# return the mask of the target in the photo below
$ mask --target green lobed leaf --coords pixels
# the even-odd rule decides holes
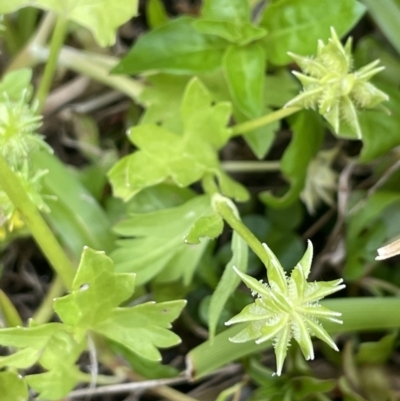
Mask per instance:
[[[0,14],[10,13],[27,6],[35,7],[57,13],[63,18],[73,21],[85,27],[91,31],[99,45],[104,46],[114,45],[115,41],[117,28],[137,14],[138,0],[121,0],[112,4],[107,0],[82,0],[78,1],[74,0],[34,0],[30,1],[24,0],[5,0],[0,3]]]
[[[181,106],[181,117],[184,128],[184,138],[194,140],[199,139],[212,145],[213,148],[220,149],[227,142],[230,137],[230,129],[226,127],[231,113],[231,106],[229,102],[217,102],[216,104],[212,95],[199,79],[193,78],[189,83],[185,91]]]
[[[0,368],[7,367],[15,368],[20,369],[25,369],[29,368],[37,362],[40,356],[41,351],[33,348],[25,348],[21,350],[7,356],[0,357]]]
[[[263,27],[269,32],[265,40],[266,52],[271,63],[277,65],[284,65],[289,64],[291,60],[287,53],[289,51],[302,55],[315,54],[317,41],[320,40],[326,41],[330,36],[330,27],[334,28],[340,37],[351,29],[362,16],[365,11],[365,7],[355,0],[338,0],[334,1],[328,0],[282,0],[268,4],[264,11],[260,24]]]
[[[61,330],[63,325],[59,323],[50,323],[38,326],[22,327],[5,328],[0,330],[0,345],[17,348],[31,348],[35,350],[41,350],[46,346],[49,340],[57,331]]]
[[[192,227],[189,233],[185,239],[185,242],[189,244],[200,244],[200,237],[208,237],[209,239],[213,239],[217,237],[222,233],[223,227],[223,220],[219,214],[213,214],[208,216],[204,216],[198,219]]]
[[[27,377],[27,383],[40,393],[42,393],[39,399],[57,400],[65,396],[75,385],[79,379],[78,375],[79,371],[74,367],[75,363],[79,356],[85,348],[85,341],[82,339],[77,339],[66,329],[65,325],[58,323],[47,323],[47,324],[36,326],[33,323],[29,328],[19,327],[0,330],[0,344],[6,346],[10,346],[21,350],[0,359],[0,367],[5,366],[24,369],[29,368],[37,362],[48,371],[40,374]]]
[[[184,16],[172,20],[140,37],[130,51],[112,71],[113,73],[124,74],[137,74],[146,71],[154,71],[191,74],[212,70],[218,67],[221,63],[222,55],[227,43],[226,41],[217,37],[202,34],[195,29],[191,24],[196,20],[191,17]]]
[[[87,329],[108,318],[116,307],[131,296],[134,290],[135,280],[134,274],[128,273],[115,273],[113,261],[102,252],[98,252],[86,247],[83,252],[79,266],[73,282],[70,294],[63,297],[59,298],[54,301],[54,308],[57,313],[64,322],[74,327],[79,327]]]
[[[142,191],[130,201],[125,204],[127,215],[138,214],[152,212],[168,208],[179,206],[193,198],[197,194],[189,188],[180,188],[172,184],[161,184],[154,187],[150,187]]]
[[[233,45],[229,47],[224,55],[223,62],[224,73],[234,102],[241,112],[251,118],[260,115],[263,107],[264,83],[264,77],[266,68],[265,57],[265,53],[262,47],[257,42],[246,46],[237,46]]]
[[[2,371],[0,374],[0,392],[2,401],[27,401],[29,397],[28,389],[27,385],[25,381],[21,376],[16,373],[12,371]]]
[[[234,266],[242,272],[247,272],[248,252],[248,245],[234,230],[232,237],[231,250],[232,248],[232,258],[226,266],[223,274],[211,298],[209,309],[208,322],[211,341],[214,338],[216,331],[218,321],[225,305],[228,300],[240,283],[240,277],[234,272],[233,267]]]
[[[57,369],[51,370],[44,373],[29,375],[26,379],[30,387],[32,387],[38,394],[37,399],[45,401],[48,400],[54,400],[54,401],[62,399],[72,390],[79,381],[80,373],[78,369],[74,366],[58,366]]]
[[[285,152],[281,160],[281,170],[290,183],[290,189],[280,199],[267,192],[260,193],[260,198],[265,204],[275,207],[285,207],[297,200],[304,186],[307,173],[307,169],[309,164],[317,152],[323,139],[324,129],[320,116],[311,111],[302,111],[289,120],[291,126],[293,130],[293,138]]]
[[[119,308],[106,320],[96,325],[93,330],[123,345],[132,351],[147,359],[156,361],[161,359],[161,355],[157,348],[171,347],[180,343],[180,338],[175,334],[168,330],[171,326],[171,322],[177,318],[186,303],[185,299],[175,301],[159,303],[150,302],[129,308]]]
[[[120,223],[115,227],[115,231],[122,236],[127,238],[118,241],[118,247],[111,255],[116,265],[116,270],[122,272],[135,272],[138,286],[156,277],[157,282],[170,282],[182,278],[186,286],[191,280],[195,269],[208,241],[203,239],[198,245],[189,245],[184,243],[184,239],[190,232],[197,220],[205,216],[210,216],[213,212],[208,196],[198,196],[179,206],[143,214],[136,214]]]
[[[185,187],[199,180],[208,172],[217,175],[220,181],[222,190],[224,186],[229,195],[239,200],[247,199],[247,191],[239,184],[228,178],[222,171],[219,165],[217,152],[229,139],[230,131],[226,126],[230,116],[230,105],[226,102],[214,102],[212,96],[198,79],[194,78],[188,83],[181,105],[181,119],[183,126],[183,135],[178,135],[158,126],[149,124],[134,127],[129,132],[129,139],[140,149],[134,153],[120,160],[108,173],[115,195],[127,201],[144,188],[158,184],[170,178],[180,187]]]
[[[85,340],[76,341],[75,336],[61,329],[51,337],[46,347],[43,351],[39,360],[40,364],[47,370],[46,372],[27,376],[27,382],[33,389],[39,393],[38,399],[43,400],[57,400],[66,396],[80,380],[80,371],[75,364],[80,355],[84,351],[86,343]]]
[[[141,118],[140,123],[145,124],[151,123],[156,124],[173,132],[180,133],[183,129],[179,111],[180,106],[185,89],[189,79],[187,76],[180,76],[164,74],[156,74],[146,78],[148,84],[140,95],[139,100],[146,108]]]

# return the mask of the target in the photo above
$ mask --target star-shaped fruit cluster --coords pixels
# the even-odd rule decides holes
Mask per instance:
[[[331,27],[331,37],[326,45],[322,40],[318,42],[317,57],[305,57],[289,53],[304,73],[294,71],[293,73],[300,81],[303,86],[301,93],[287,103],[285,107],[297,106],[303,108],[317,110],[331,125],[335,133],[340,136],[361,139],[362,132],[357,114],[363,109],[374,109],[382,102],[388,100],[388,96],[369,82],[374,75],[383,70],[384,66],[378,66],[380,61],[376,60],[353,72],[353,60],[351,52],[353,38],[349,38],[343,47],[334,29]]]
[[[338,348],[327,332],[322,326],[318,319],[325,319],[342,324],[340,319],[341,313],[332,311],[319,304],[319,300],[344,288],[343,279],[326,282],[307,282],[311,266],[313,251],[312,244],[309,240],[307,250],[302,258],[292,271],[291,276],[287,277],[279,261],[270,249],[264,244],[270,262],[267,268],[268,284],[258,281],[252,277],[235,269],[236,273],[240,276],[243,281],[252,291],[255,301],[247,306],[237,315],[228,321],[227,325],[244,322],[249,324],[242,331],[230,339],[233,342],[244,342],[254,339],[258,344],[272,339],[275,350],[277,365],[277,375],[281,375],[284,361],[292,338],[297,341],[306,360],[314,359],[314,352],[311,337],[315,336],[325,342],[337,351]]]

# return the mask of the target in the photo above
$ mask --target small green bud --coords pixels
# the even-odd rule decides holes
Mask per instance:
[[[354,72],[351,52],[352,38],[348,39],[344,47],[341,43],[334,29],[331,27],[331,37],[327,44],[318,41],[317,57],[305,57],[289,53],[303,71],[303,74],[295,71],[293,73],[303,85],[303,89],[301,93],[285,105],[285,107],[297,106],[308,109],[316,109],[331,125],[335,133],[340,136],[361,139],[362,134],[358,118],[358,112],[363,109],[372,109],[382,102],[389,100],[387,95],[368,82],[373,76],[385,68],[379,65],[379,59]]]
[[[40,127],[41,116],[36,115],[35,110],[28,105],[24,96],[17,102],[8,99],[4,94],[0,104],[0,147],[3,155],[11,166],[18,169],[20,164],[28,158],[30,152],[40,148],[48,148],[40,135],[35,132]]]
[[[338,174],[333,170],[331,166],[338,152],[338,148],[334,148],[329,150],[320,151],[310,163],[307,170],[307,175],[304,187],[300,195],[301,198],[310,214],[314,214],[317,208],[322,201],[331,206],[334,204],[334,198],[337,192],[338,180]]]
[[[277,366],[277,376],[281,375],[283,365],[291,339],[294,338],[298,343],[306,360],[314,359],[314,351],[310,336],[315,336],[324,341],[334,349],[338,350],[334,342],[319,322],[320,317],[334,322],[343,323],[338,319],[342,314],[332,311],[320,305],[318,301],[326,296],[345,288],[342,279],[326,282],[307,282],[311,267],[313,251],[312,244],[309,240],[307,250],[288,278],[278,260],[271,250],[264,244],[264,248],[268,255],[270,262],[268,268],[268,284],[263,283],[235,269],[237,273],[255,297],[255,302],[247,306],[237,315],[228,321],[226,325],[245,322],[249,325],[230,340],[234,342],[242,342],[254,340],[258,343],[272,340],[275,351]]]

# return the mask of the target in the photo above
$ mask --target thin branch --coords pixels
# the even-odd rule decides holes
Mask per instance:
[[[183,377],[176,377],[178,378],[165,379],[149,380],[138,382],[124,383],[112,385],[93,388],[78,389],[70,393],[67,398],[75,398],[98,395],[112,394],[127,393],[135,391],[146,390],[161,386],[168,385],[178,384],[187,382],[187,378]]]

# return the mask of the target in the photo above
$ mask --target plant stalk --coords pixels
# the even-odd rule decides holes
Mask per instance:
[[[49,55],[41,81],[36,94],[35,99],[38,103],[38,112],[40,115],[42,111],[53,80],[54,75],[56,70],[58,57],[65,39],[66,34],[67,30],[68,21],[62,16],[58,16],[52,37],[51,42]]]
[[[43,324],[49,322],[51,317],[54,312],[53,302],[55,298],[61,296],[64,290],[64,286],[62,281],[59,275],[56,275],[51,282],[50,287],[36,312],[33,317],[34,321],[39,324]]]
[[[252,120],[233,126],[231,136],[236,136],[241,135],[245,133],[250,132],[256,129],[272,123],[273,122],[280,120],[293,114],[301,110],[301,108],[297,107],[288,107],[286,108],[282,108],[275,111],[259,118]]]
[[[362,297],[360,298],[322,300],[320,304],[330,309],[342,313],[343,325],[330,322],[323,322],[324,328],[331,334],[365,331],[381,331],[400,327],[400,313],[396,313],[400,308],[400,297],[387,297],[383,298],[369,297]],[[238,344],[230,342],[229,339],[245,328],[247,324],[238,324],[218,334],[212,341],[208,340],[190,351],[187,357],[188,375],[194,380],[200,379],[227,364],[255,353],[260,353],[273,346],[270,342],[257,344],[253,341]]]
[[[260,259],[267,268],[269,265],[269,257],[261,243],[255,236],[246,226],[235,213],[236,206],[230,200],[219,194],[215,194],[212,199],[213,207],[229,225],[232,229],[236,231],[247,244]]]
[[[75,274],[75,269],[51,230],[38,210],[25,191],[18,178],[9,166],[3,155],[0,155],[0,183],[1,187],[7,194],[11,201],[19,212],[34,238],[48,260],[63,282],[66,288],[70,288]]]
[[[133,100],[138,101],[138,98],[145,86],[142,82],[122,75],[114,75],[110,74],[110,70],[118,63],[119,59],[108,56],[100,56],[97,54],[81,51],[65,46],[64,46],[59,55],[58,64],[75,72],[91,78],[99,82],[123,93]],[[45,62],[49,54],[48,49],[42,46],[36,46],[31,48],[31,52],[34,59],[38,62]]]
[[[280,161],[222,161],[221,165],[224,171],[232,173],[259,173],[271,171],[272,172],[280,170]]]
[[[32,49],[44,46],[48,39],[51,33],[53,27],[55,23],[56,18],[55,14],[48,12],[42,19],[39,26],[36,31],[34,35],[19,53],[11,62],[7,68],[6,73],[22,68],[31,68],[35,66],[38,62],[32,54]]]

